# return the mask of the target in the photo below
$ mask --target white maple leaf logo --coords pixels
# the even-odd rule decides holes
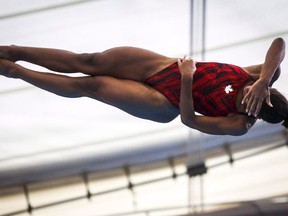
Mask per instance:
[[[233,89],[231,85],[227,85],[225,88],[225,89],[226,94],[230,94],[228,93],[233,92]]]

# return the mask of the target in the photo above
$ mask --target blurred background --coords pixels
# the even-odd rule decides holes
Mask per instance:
[[[259,121],[249,133],[240,137],[206,135],[190,129],[182,125],[179,118],[168,124],[162,124],[135,118],[115,108],[87,98],[73,99],[62,98],[36,88],[20,80],[14,80],[0,77],[0,215],[39,216],[45,215],[98,216],[157,216],[194,215],[217,216],[288,215],[288,160],[287,131],[280,125],[270,125]],[[91,52],[100,52],[116,46],[133,46],[145,48],[172,57],[181,57],[188,53],[199,61],[216,61],[244,66],[263,63],[267,49],[276,37],[288,38],[288,2],[284,0],[216,0],[40,0],[0,0],[0,44],[58,48],[70,50],[78,53]],[[287,59],[282,62],[282,75],[274,86],[287,96]],[[18,63],[38,71],[47,71],[47,69],[23,62]]]

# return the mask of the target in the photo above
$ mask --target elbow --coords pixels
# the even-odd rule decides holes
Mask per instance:
[[[250,123],[244,122],[234,135],[239,136],[245,135],[247,132],[248,134],[248,132],[253,125]]]
[[[191,127],[190,124],[191,124],[189,120],[187,118],[183,118],[181,115],[181,120],[182,124],[184,124],[186,126]]]
[[[250,129],[244,128],[238,131],[236,131],[238,132],[232,135],[236,136],[241,136],[246,134],[249,130]]]
[[[236,128],[233,129],[235,130],[230,130],[229,133],[229,135],[237,136],[241,136],[247,134],[245,133],[249,133],[248,132],[252,126],[252,124],[244,122],[243,123],[238,125],[240,126]]]
[[[286,45],[285,44],[285,40],[283,38],[279,37],[275,39],[274,42],[275,43],[279,46],[284,48],[284,50]]]
[[[279,37],[275,39],[276,42],[281,43],[285,45],[285,40],[281,37]]]
[[[226,134],[226,135],[237,136],[241,136],[246,134],[249,130],[250,129],[241,128],[243,129],[239,129],[234,131],[230,131],[227,133]]]
[[[273,41],[278,41],[282,43],[284,42],[285,43],[284,39],[282,37],[278,37]]]
[[[183,124],[188,127],[194,129],[195,129],[194,123],[189,119],[191,118],[183,118],[181,115],[181,120],[182,124]]]
[[[273,43],[275,43],[279,49],[279,50],[283,51],[281,52],[282,54],[281,56],[283,60],[285,56],[285,52],[286,44],[284,39],[280,37],[279,37],[275,39]]]

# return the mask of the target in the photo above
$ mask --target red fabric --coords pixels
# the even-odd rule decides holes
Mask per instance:
[[[204,63],[199,61],[196,65],[197,69],[193,76],[193,82],[192,86],[194,106],[195,111],[201,114],[209,116],[225,116],[231,113],[236,113],[237,111],[235,105],[236,96],[241,87],[246,83],[253,80],[243,69],[235,65],[210,62]],[[165,95],[173,105],[179,109],[181,84],[181,76],[177,62],[176,62],[148,78],[145,83]]]

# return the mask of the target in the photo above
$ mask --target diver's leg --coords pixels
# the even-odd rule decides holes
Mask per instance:
[[[74,98],[83,96],[81,84],[85,77],[80,77],[78,78],[61,75],[50,73],[40,72],[28,69],[5,59],[0,59],[0,75],[7,76],[5,77],[11,78],[20,79],[29,83],[35,86],[55,94],[66,97]]]
[[[2,59],[0,62],[0,74],[8,77],[21,79],[35,86],[58,95],[71,98],[81,97],[86,96],[116,107],[134,116],[159,122],[168,122],[174,119],[179,114],[179,110],[172,105],[165,96],[153,89],[137,81],[119,79],[109,76],[96,76],[76,77],[72,77],[50,73],[44,73],[30,70],[7,60]]]
[[[97,75],[105,75],[123,79],[130,79],[138,81],[143,81],[153,74],[176,61],[176,59],[167,57],[148,50],[132,47],[120,47],[114,48],[98,53],[89,53],[77,54],[69,51],[56,49],[13,46],[2,46],[0,49],[0,58],[5,58],[11,61],[16,61],[21,60],[36,64],[47,68],[53,71],[68,73],[81,72],[85,74],[96,76]]]
[[[24,61],[28,62],[45,67],[53,71],[68,73],[80,72],[85,64],[90,62],[89,61],[88,55],[83,54],[83,55],[76,54],[76,53],[65,50],[48,48],[26,47],[21,46],[17,46],[11,45],[13,46],[0,46],[0,58],[7,59],[14,62],[19,61]]]

